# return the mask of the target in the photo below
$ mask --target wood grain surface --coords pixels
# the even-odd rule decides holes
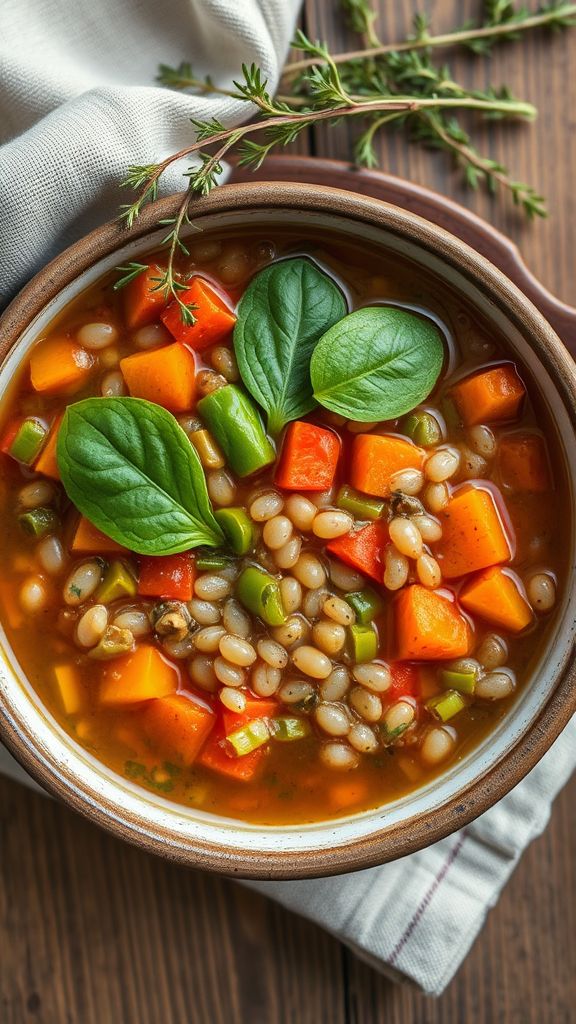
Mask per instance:
[[[557,799],[547,833],[530,847],[457,977],[438,1001],[386,982],[320,930],[233,883],[177,868],[119,843],[63,807],[3,779],[0,783],[0,1024],[400,1024],[574,1024],[576,1020],[576,779]],[[575,218],[573,169],[576,165],[575,106],[576,30],[553,38],[542,36],[501,48],[488,62],[462,55],[452,65],[466,81],[480,85],[508,83],[514,92],[538,104],[541,116],[535,127],[486,127],[483,138],[492,155],[511,166],[516,177],[537,184],[550,199],[550,220],[527,227],[502,199],[463,193],[458,176],[442,155],[407,146],[403,139],[389,134],[380,143],[382,167],[464,202],[517,241],[527,262],[547,286],[568,302],[576,303],[572,249]],[[305,0],[304,23],[309,35],[327,38],[335,49],[346,46],[336,0]],[[346,160],[354,128],[348,125],[314,132],[299,151]],[[439,32],[478,14],[478,0],[437,0],[426,5]],[[405,0],[381,0],[380,35],[387,40],[402,37],[417,6]]]

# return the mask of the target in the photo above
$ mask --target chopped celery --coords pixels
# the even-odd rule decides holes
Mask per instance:
[[[258,409],[249,397],[236,385],[228,384],[204,396],[198,403],[197,408],[198,412],[206,422],[213,436],[222,449],[227,461],[234,472],[241,477],[250,475],[272,464],[276,456],[274,448],[266,435]]]
[[[362,625],[367,625],[383,610],[384,604],[383,600],[372,588],[367,588],[361,591],[346,594],[345,599],[355,613],[357,622]]]
[[[262,719],[253,719],[240,728],[225,737],[238,757],[247,755],[257,749],[269,740],[270,736],[270,731],[266,720]]]
[[[130,629],[124,629],[114,626],[108,626],[102,638],[97,645],[88,652],[88,657],[97,660],[106,660],[115,658],[130,652],[134,649],[134,637]]]
[[[40,538],[56,531],[61,523],[58,516],[52,508],[39,507],[26,511],[18,516],[19,523],[24,532],[35,538]]]
[[[378,648],[378,637],[375,629],[372,624],[355,624],[349,628],[351,644],[351,655],[355,663],[360,663],[373,660],[376,656]]]
[[[282,625],[286,619],[281,597],[279,585],[276,579],[265,571],[253,566],[249,566],[242,571],[236,583],[236,596],[246,609],[259,617],[267,624],[271,626]]]
[[[137,593],[137,582],[131,569],[126,563],[120,560],[114,560],[110,564],[96,592],[95,598],[97,602],[106,604],[123,597],[134,597]]]
[[[48,429],[45,424],[35,418],[26,418],[19,426],[8,448],[8,453],[15,459],[27,465],[32,464],[40,453],[48,434]]]
[[[442,684],[445,688],[457,691],[466,694],[473,694],[475,689],[476,681],[476,674],[473,672],[443,669],[441,673],[441,678]]]
[[[461,694],[457,691],[452,689],[428,699],[425,706],[438,718],[443,722],[448,721],[461,711],[467,705]]]
[[[386,507],[386,502],[374,498],[370,498],[354,489],[348,485],[343,485],[339,491],[336,500],[337,507],[353,515],[356,519],[363,520],[375,520],[381,517]]]
[[[273,738],[281,742],[288,742],[304,738],[310,734],[310,725],[306,719],[293,717],[281,717],[271,720]]]
[[[431,447],[441,442],[442,438],[442,429],[437,419],[430,413],[424,410],[416,410],[403,418],[400,424],[400,430],[416,444],[423,447]]]
[[[215,518],[222,529],[233,552],[237,555],[244,555],[250,552],[254,545],[254,525],[246,511],[240,507],[230,507],[220,509],[215,512]]]
[[[226,568],[234,562],[229,556],[216,553],[206,552],[197,553],[195,560],[196,569],[203,571],[214,571]]]

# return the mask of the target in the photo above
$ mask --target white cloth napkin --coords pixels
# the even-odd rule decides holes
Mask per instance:
[[[47,260],[97,224],[114,216],[122,196],[117,185],[129,164],[153,162],[184,146],[191,137],[189,118],[216,117],[228,125],[245,118],[247,106],[224,97],[194,98],[154,86],[156,64],[192,60],[196,74],[210,73],[221,86],[229,85],[243,62],[257,61],[272,85],[276,82],[293,27],[300,0],[87,0],[36,0],[32,6],[19,0],[2,0],[0,45],[0,148],[0,305]],[[455,973],[526,845],[546,827],[552,801],[576,764],[574,721],[544,760],[514,792],[467,829],[410,858],[357,874],[324,880],[254,883],[254,887],[321,924],[388,976],[411,981],[429,993],[439,993]],[[34,785],[6,751],[0,747],[0,771]],[[166,187],[180,189],[183,181],[175,171]]]

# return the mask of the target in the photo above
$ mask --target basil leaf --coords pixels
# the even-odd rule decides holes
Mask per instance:
[[[432,321],[409,311],[391,306],[365,307],[351,313],[324,334],[313,353],[311,364],[311,378],[316,400],[323,406],[351,420],[370,422],[396,418],[412,409],[426,398],[434,388],[443,364],[444,348],[441,333]]]
[[[57,458],[63,484],[70,499],[93,524],[112,539],[138,553],[152,555],[164,555],[183,551],[201,545],[218,546],[224,543],[224,537],[213,515],[203,470],[196,452],[174,416],[160,406],[136,398],[94,398],[77,402],[67,408],[58,435]]]
[[[277,434],[285,424],[304,415],[315,406],[309,375],[310,358],[320,336],[346,314],[347,308],[344,294],[332,280],[309,260],[300,257],[278,261],[260,271],[250,283],[239,304],[234,335],[234,347],[242,379],[249,392],[267,413],[269,433]]]

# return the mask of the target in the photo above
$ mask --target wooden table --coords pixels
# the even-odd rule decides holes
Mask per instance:
[[[321,931],[235,884],[174,867],[122,845],[58,805],[3,779],[0,783],[0,1024],[283,1024],[552,1024],[576,1022],[576,872],[576,779],[557,800],[547,833],[531,846],[457,978],[437,1002],[386,982]],[[576,30],[551,40],[542,36],[499,49],[488,63],[464,55],[452,65],[469,83],[508,82],[515,92],[538,104],[541,116],[535,128],[486,126],[483,141],[495,157],[512,166],[516,177],[534,182],[550,198],[550,220],[527,227],[503,200],[465,193],[444,156],[407,146],[402,138],[388,134],[379,145],[383,169],[414,179],[466,203],[517,240],[530,266],[552,290],[569,302],[576,303],[572,249],[575,223],[574,172],[576,157],[573,104],[576,70]],[[336,50],[346,47],[336,0],[305,0],[304,25],[310,36],[327,38]],[[346,159],[354,129],[349,125],[316,132],[299,151]],[[480,5],[469,0],[438,0],[429,4],[438,32],[476,15]],[[391,40],[405,34],[414,4],[399,0],[380,0],[382,37]]]

